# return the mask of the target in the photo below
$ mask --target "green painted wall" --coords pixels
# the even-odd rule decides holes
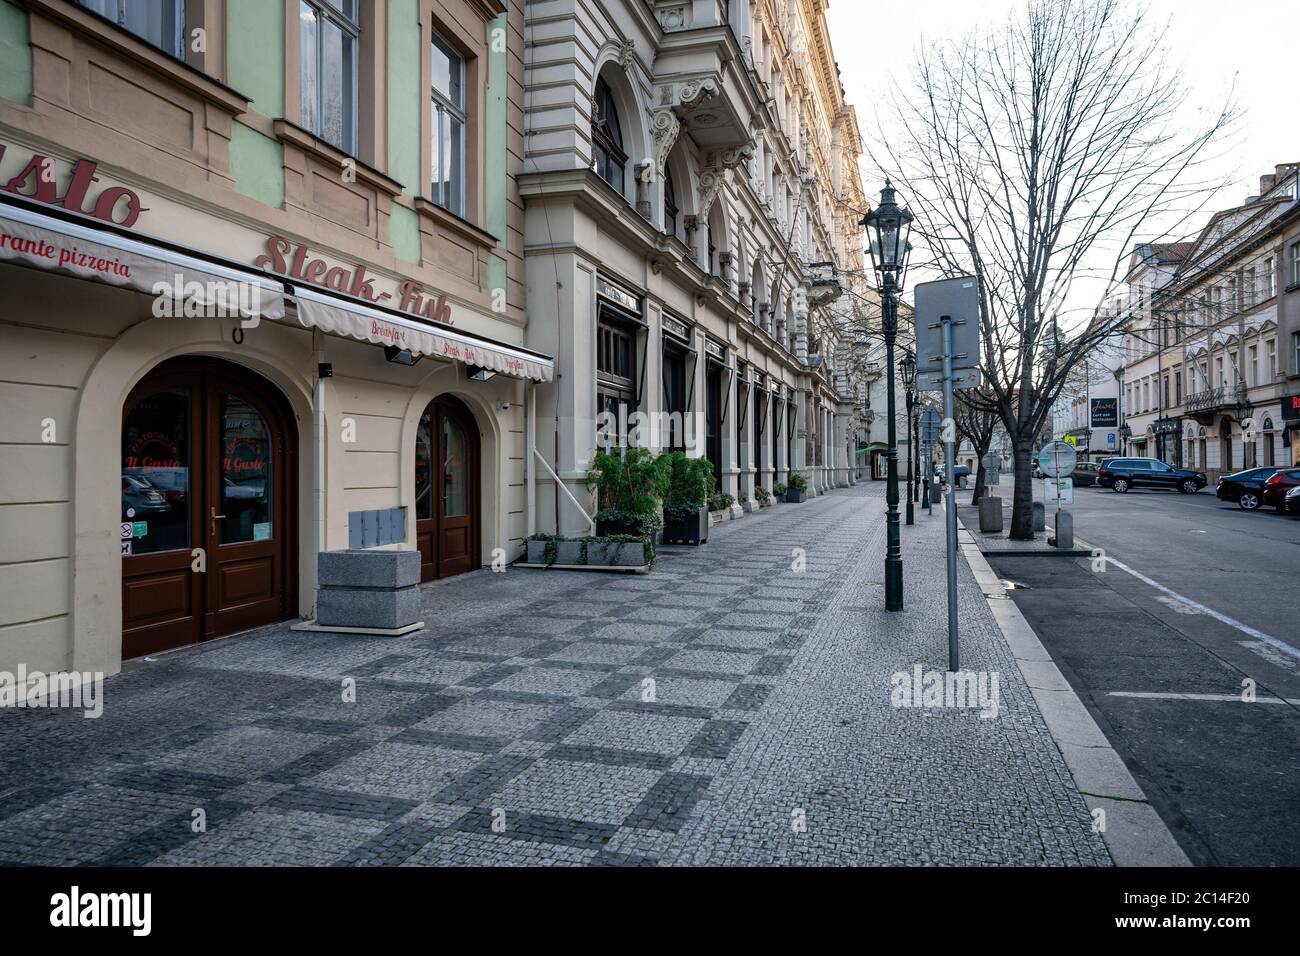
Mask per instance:
[[[285,115],[284,92],[284,16],[282,3],[263,0],[228,0],[228,58],[230,73],[229,86],[253,99],[253,108],[267,117],[278,118]]]
[[[389,221],[389,231],[390,241],[395,255],[398,259],[413,264],[420,263],[421,247],[417,213],[397,203],[392,203]]]
[[[507,44],[508,34],[507,16],[503,14],[487,25],[488,57],[488,87],[486,101],[486,159],[485,170],[488,185],[485,228],[503,244],[507,234],[507,191],[505,187],[507,176],[507,118],[506,103],[508,80]],[[504,277],[504,262],[501,269]]]
[[[234,122],[232,129],[232,137],[230,147],[230,161],[231,171],[240,192],[271,206],[280,207],[284,201],[283,146],[278,142],[238,122]]]
[[[5,0],[0,0],[0,96],[25,104],[29,102],[32,91],[32,62],[29,43],[28,14]]]
[[[423,195],[428,192],[420,167],[421,141],[421,36],[418,0],[390,0],[389,9],[388,89],[389,95],[389,175],[402,184],[407,195]],[[395,217],[389,224],[395,226],[397,221]],[[395,249],[398,244],[395,236],[393,242]]]

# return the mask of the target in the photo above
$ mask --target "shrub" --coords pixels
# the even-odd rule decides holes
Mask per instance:
[[[764,503],[768,502],[772,495],[761,485],[756,487],[755,492],[755,496],[758,501]]]
[[[774,483],[773,494],[778,497],[784,496],[786,492],[787,488],[784,482],[778,482]]]
[[[654,533],[661,524],[658,505],[669,489],[668,463],[647,448],[627,448],[609,452],[597,451],[587,477],[587,488],[596,492],[598,509],[597,520],[624,520],[639,524],[644,533]]]
[[[673,521],[687,520],[695,515],[708,501],[714,489],[714,481],[711,462],[703,458],[691,458],[681,451],[674,451],[661,456],[660,460],[664,462],[668,478],[668,487],[665,495],[663,512],[666,520]]]
[[[790,475],[788,485],[789,490],[797,492],[802,492],[806,490],[807,484],[806,480],[802,474],[796,472]]]

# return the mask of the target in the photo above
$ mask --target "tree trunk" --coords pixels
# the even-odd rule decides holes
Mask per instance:
[[[986,474],[984,465],[981,459],[977,467],[976,478],[971,500],[971,505],[976,505],[979,501],[986,493]]]
[[[1014,477],[1013,508],[1009,536],[1013,540],[1033,540],[1033,488],[1032,465],[1032,442],[1017,438],[1014,443]]]

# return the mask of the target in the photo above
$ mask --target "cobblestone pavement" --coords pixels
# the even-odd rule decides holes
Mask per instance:
[[[875,483],[764,511],[715,528],[706,547],[665,551],[649,577],[529,570],[478,572],[425,587],[426,631],[401,639],[356,638],[267,628],[128,666],[105,684],[105,711],[96,721],[68,711],[0,711],[0,864],[509,864],[544,865],[763,864],[1110,864],[1107,852],[971,575],[961,566],[964,666],[999,675],[1000,713],[988,720],[971,709],[892,707],[891,674],[945,668],[946,652],[941,515],[904,529],[908,611],[887,615],[882,608],[883,486]],[[355,703],[343,701],[346,678],[355,680]]]

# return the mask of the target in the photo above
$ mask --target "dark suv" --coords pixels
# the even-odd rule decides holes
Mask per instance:
[[[1097,481],[1100,486],[1113,488],[1116,492],[1124,493],[1135,487],[1145,487],[1175,489],[1184,494],[1196,493],[1208,484],[1206,476],[1202,473],[1174,468],[1154,458],[1112,458],[1103,461],[1097,475]]]

